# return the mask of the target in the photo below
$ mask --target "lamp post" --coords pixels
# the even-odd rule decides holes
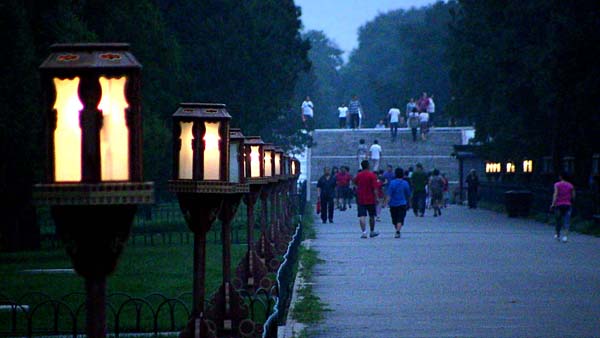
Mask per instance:
[[[106,337],[106,279],[114,270],[128,238],[131,226],[138,204],[153,204],[153,184],[142,180],[142,138],[140,78],[141,66],[130,52],[128,44],[57,44],[50,47],[51,55],[40,65],[44,113],[46,121],[45,133],[47,162],[44,183],[34,186],[36,203],[49,205],[59,234],[72,261],[75,271],[85,279],[86,297],[86,333],[88,337]]]
[[[181,333],[180,337],[216,337],[217,331],[221,332],[228,323],[207,321],[204,307],[205,293],[206,235],[218,215],[226,226],[235,213],[237,205],[231,205],[239,195],[248,192],[248,186],[243,183],[243,171],[238,169],[237,175],[231,175],[230,164],[230,147],[229,122],[231,118],[224,104],[190,103],[182,103],[173,116],[174,157],[173,162],[173,178],[169,183],[169,190],[177,194],[181,210],[190,229],[194,234],[194,257],[193,304],[191,317],[186,327]],[[229,270],[224,266],[224,285],[228,276]],[[227,245],[227,230],[224,230],[225,238],[223,238],[224,249]],[[224,265],[226,265],[227,253],[224,252]],[[228,287],[221,289],[228,293]]]
[[[262,209],[261,222],[261,234],[259,240],[258,253],[263,263],[272,271],[279,265],[275,257],[273,245],[267,233],[267,226],[269,218],[269,212],[268,203],[270,196],[276,185],[278,179],[275,173],[274,159],[275,157],[275,147],[271,144],[266,143],[264,146],[264,156],[263,160],[264,166],[264,172],[265,178],[269,183],[264,185],[260,193],[260,197]],[[275,206],[271,205],[271,209]]]
[[[286,244],[282,238],[280,228],[282,221],[282,209],[281,205],[282,199],[282,194],[287,177],[283,173],[283,167],[282,162],[284,153],[282,149],[278,147],[275,147],[274,152],[274,172],[277,179],[273,187],[270,195],[271,203],[271,215],[270,234],[270,238],[273,244],[276,254],[282,254],[286,248]],[[280,264],[273,262],[272,267],[273,271],[277,269]]]
[[[255,221],[254,208],[264,186],[271,181],[265,177],[264,154],[264,143],[259,136],[251,136],[246,138],[244,143],[245,165],[246,178],[250,188],[250,192],[244,196],[243,200],[247,207],[247,242],[248,248],[245,256],[237,267],[236,274],[238,278],[234,280],[237,289],[244,289],[250,292],[255,292],[257,288],[261,287],[265,289],[269,289],[271,285],[270,279],[266,277],[268,272],[267,268],[264,263],[260,258],[256,250],[254,240],[254,225]]]

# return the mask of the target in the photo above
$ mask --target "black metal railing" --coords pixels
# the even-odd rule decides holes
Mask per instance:
[[[264,329],[263,338],[273,338],[277,337],[278,326],[285,323],[292,295],[295,277],[295,267],[298,261],[299,249],[302,239],[302,224],[301,222],[296,226],[296,230],[289,244],[282,263],[277,272],[276,283],[273,287],[273,294],[277,295],[273,312],[268,318],[264,325]]]

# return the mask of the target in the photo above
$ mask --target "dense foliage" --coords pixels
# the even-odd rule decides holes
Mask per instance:
[[[366,120],[364,125],[372,127],[382,118],[386,116],[390,107],[394,106],[403,109],[411,97],[417,98],[423,92],[434,94],[437,115],[442,113],[449,99],[450,88],[449,77],[449,63],[447,58],[448,28],[451,18],[449,11],[457,7],[456,1],[439,2],[429,6],[407,10],[397,10],[378,15],[375,19],[362,26],[359,31],[359,47],[352,52],[348,63],[342,70],[343,86],[343,95],[348,101],[352,94],[358,95],[365,110]]]
[[[301,113],[300,106],[301,102],[309,95],[315,106],[315,123],[318,128],[329,128],[337,126],[337,108],[344,100],[341,96],[341,91],[342,85],[340,72],[339,71],[343,64],[341,56],[343,52],[339,48],[336,44],[327,37],[323,31],[309,31],[303,34],[303,39],[310,43],[311,48],[309,51],[308,56],[312,66],[309,70],[301,73],[295,90],[295,98],[296,106],[294,107],[296,114],[296,119],[298,119]]]
[[[598,134],[600,130],[599,97],[595,93],[600,87],[600,69],[597,57],[600,51],[600,3],[593,1],[536,0],[532,1],[491,1],[461,0],[459,9],[454,12],[449,49],[455,113],[466,115],[476,123],[477,139],[487,146],[491,155],[499,158],[519,160],[524,157],[537,158],[546,155],[553,155],[556,171],[560,166],[560,160],[564,155],[575,156],[576,180],[582,183],[589,181],[592,153],[600,152]]]
[[[42,150],[42,131],[39,102],[40,95],[38,67],[48,54],[48,46],[58,42],[129,42],[134,54],[143,65],[143,98],[145,179],[155,181],[159,198],[172,198],[164,189],[171,170],[171,145],[170,118],[180,102],[225,102],[232,116],[232,126],[242,127],[246,135],[260,135],[265,139],[289,147],[304,143],[307,137],[299,132],[300,121],[291,106],[298,73],[311,67],[307,57],[309,45],[300,35],[299,11],[292,0],[118,0],[87,0],[83,1],[63,0],[9,0],[0,2],[0,35],[4,44],[0,56],[3,79],[0,85],[0,149],[5,160],[0,161],[0,188],[7,212],[3,212],[3,227],[25,229],[24,223],[31,224],[31,185],[40,179],[44,161]],[[14,239],[1,238],[0,242],[18,242]]]

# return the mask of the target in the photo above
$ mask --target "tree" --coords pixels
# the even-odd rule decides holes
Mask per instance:
[[[306,96],[310,96],[315,106],[315,123],[318,128],[329,128],[337,126],[337,108],[343,100],[340,96],[341,92],[341,79],[339,71],[343,64],[341,56],[343,52],[339,48],[336,44],[327,37],[324,32],[311,30],[303,35],[303,40],[310,42],[310,49],[308,55],[311,65],[310,71],[302,72],[296,86],[294,103],[295,119],[298,119],[300,115],[300,104]]]
[[[598,44],[589,45],[587,41],[597,41],[600,35],[600,24],[596,19],[600,7],[597,3],[550,1],[493,1],[485,2],[466,0],[460,2],[460,8],[454,14],[450,44],[451,71],[456,107],[460,107],[460,112],[476,122],[477,130],[476,138],[485,145],[492,157],[517,160],[524,157],[535,158],[552,154],[558,172],[561,158],[566,155],[576,155],[576,180],[581,183],[588,181],[591,157],[592,153],[600,151],[595,134],[600,127],[598,115],[591,113],[598,105],[598,98],[588,95],[598,88],[598,61],[589,56],[598,51]]]
[[[344,98],[355,94],[359,95],[366,114],[366,125],[373,125],[380,119],[384,117],[391,106],[403,107],[409,98],[419,96],[422,92],[435,93],[437,112],[438,116],[449,100],[450,83],[449,78],[449,65],[447,60],[448,28],[451,19],[450,11],[458,5],[455,1],[443,2],[439,1],[435,4],[417,9],[392,11],[380,15],[360,28],[359,33],[359,47],[351,53],[349,63],[341,70],[344,85]]]

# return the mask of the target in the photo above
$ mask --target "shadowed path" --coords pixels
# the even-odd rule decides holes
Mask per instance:
[[[394,239],[388,208],[382,211],[382,222],[376,223],[381,236],[371,239],[361,239],[355,208],[342,212],[336,210],[334,224],[321,224],[320,218],[316,218],[317,238],[312,245],[326,262],[315,267],[315,292],[334,311],[325,313],[325,321],[312,329],[316,337],[583,337],[600,337],[600,239],[572,233],[566,245],[553,240],[553,227],[528,220],[512,219],[503,214],[451,205],[441,218],[433,218],[430,210],[425,218],[416,218],[409,212],[402,239]]]

